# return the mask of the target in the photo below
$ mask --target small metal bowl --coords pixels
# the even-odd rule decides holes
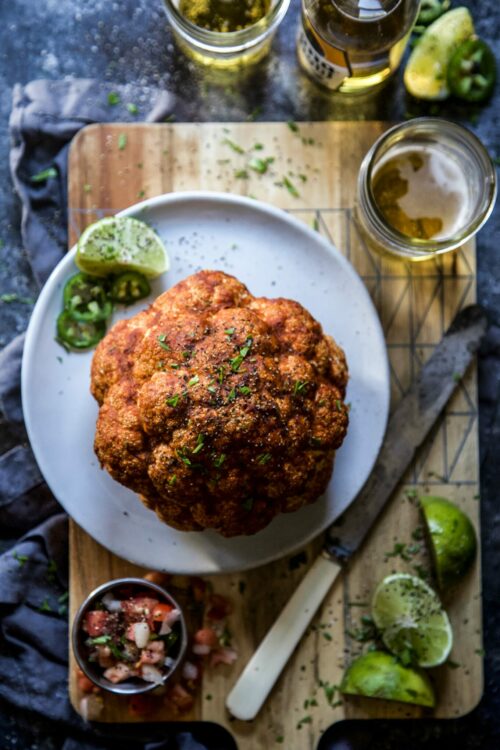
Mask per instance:
[[[86,658],[86,648],[84,644],[87,636],[82,627],[83,620],[87,612],[91,611],[95,602],[108,592],[123,587],[131,587],[143,592],[148,591],[179,610],[181,614],[179,621],[181,633],[177,654],[171,668],[162,681],[161,685],[165,684],[174,673],[182,661],[187,647],[187,631],[183,612],[176,600],[161,586],[141,578],[128,577],[112,580],[98,587],[89,594],[78,610],[74,619],[72,629],[72,645],[75,657],[79,666],[87,677],[95,684],[107,691],[121,695],[135,695],[145,693],[159,687],[158,683],[150,683],[136,678],[117,683],[112,683],[104,678],[97,667]]]

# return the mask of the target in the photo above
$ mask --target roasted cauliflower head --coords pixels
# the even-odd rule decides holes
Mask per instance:
[[[343,401],[347,380],[347,367],[343,350],[323,332],[320,324],[297,302],[286,299],[254,298],[240,281],[219,271],[201,271],[182,281],[162,295],[146,310],[114,325],[97,347],[92,363],[91,390],[100,406],[94,448],[101,464],[113,478],[139,494],[143,502],[167,524],[180,530],[214,529],[226,537],[254,533],[264,528],[278,513],[294,511],[316,500],[325,490],[332,472],[335,452],[344,439],[348,424],[348,410]]]

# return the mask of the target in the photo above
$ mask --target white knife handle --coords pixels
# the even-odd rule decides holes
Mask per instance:
[[[226,700],[226,705],[231,714],[240,720],[250,720],[255,718],[284,667],[341,569],[339,565],[320,554],[299,585],[245,668]]]

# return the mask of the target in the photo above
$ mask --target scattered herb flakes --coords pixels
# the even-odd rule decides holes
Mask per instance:
[[[57,566],[56,562],[52,559],[51,558],[48,562],[47,567],[47,576],[46,574],[47,579],[50,583],[54,582],[56,580]]]
[[[162,349],[166,351],[170,351],[170,347],[166,341],[166,334],[161,334],[157,336],[157,340]]]
[[[57,600],[59,602],[57,603],[63,604],[67,603],[69,599],[69,593],[70,592],[66,591],[64,593],[59,596]]]
[[[217,388],[213,385],[209,385],[208,387],[207,385],[207,390],[212,394],[216,394],[217,392]]]
[[[130,114],[134,115],[138,114],[139,108],[138,110],[138,106],[134,103],[128,103],[127,105],[127,109]]]
[[[259,174],[264,174],[267,172],[269,165],[274,162],[274,157],[268,157],[264,159],[257,158],[253,157],[248,164],[249,168]]]
[[[23,567],[24,565],[27,561],[29,559],[28,556],[19,554],[15,549],[13,553],[13,558],[17,561],[20,567]]]
[[[289,128],[292,132],[297,133],[299,132],[299,127],[296,122],[292,121],[288,121],[287,124]]]
[[[228,395],[227,401],[229,402],[233,402],[235,400],[236,396],[236,389],[233,387],[230,391]]]
[[[328,641],[332,641],[333,639],[332,635],[331,634],[327,632],[323,632],[322,634],[324,638]]]
[[[199,382],[199,377],[198,375],[194,375],[187,383],[188,387],[192,387],[196,386]]]
[[[454,372],[452,378],[453,376],[453,380],[455,383],[459,383],[462,379],[462,374],[458,372]]]
[[[407,546],[407,551],[408,555],[414,555],[418,554],[421,550],[422,549],[422,545],[418,543],[414,543]]]
[[[204,444],[205,438],[204,434],[200,433],[197,437],[196,447],[192,450],[192,454],[195,455],[197,454],[204,448]]]
[[[485,652],[486,653],[484,648],[479,648],[481,649],[475,649],[474,653],[480,656],[485,656]]]
[[[233,336],[235,332],[235,328],[234,327],[230,327],[232,328],[225,329],[224,333],[229,337],[231,337]]]
[[[84,193],[90,193],[92,190],[92,185],[88,183],[87,183],[83,185],[83,189]]]
[[[295,396],[304,394],[308,386],[308,382],[307,381],[303,381],[297,380],[294,385],[293,394]]]
[[[212,700],[212,696],[211,694],[207,694],[205,697],[205,698],[207,701],[211,701]]]
[[[247,386],[241,386],[240,385],[239,390],[243,395],[247,395],[251,394],[251,389]]]
[[[225,374],[225,369],[223,366],[219,366],[221,367],[217,368],[217,373],[218,381],[221,385],[223,381]]]
[[[376,638],[376,631],[374,626],[368,624],[363,627],[359,627],[354,630],[346,629],[346,634],[351,638],[356,641],[361,643],[365,643]]]
[[[276,737],[275,740],[276,743],[281,744],[284,742],[284,736],[280,735]]]
[[[284,176],[282,180],[284,186],[293,197],[298,198],[300,197],[300,194],[294,185],[287,176]]]
[[[54,167],[50,167],[35,174],[30,177],[30,181],[36,183],[44,182],[49,179],[54,178],[58,176],[58,172]]]
[[[312,226],[314,230],[319,232],[320,230],[319,221],[317,217],[314,217],[312,224]]]
[[[230,360],[231,368],[233,372],[238,372],[241,365],[243,361],[246,357],[250,351],[252,343],[252,338],[249,337],[244,345],[240,350],[238,355]]]
[[[216,468],[220,468],[225,461],[226,459],[226,454],[222,453],[218,456],[214,454],[213,459],[213,464],[214,464]]]
[[[176,408],[178,404],[180,399],[180,395],[178,394],[173,395],[173,396],[166,399],[166,404],[171,407]]]
[[[145,190],[140,190],[139,192],[138,190],[137,197],[139,198],[143,198],[145,195]]]
[[[301,729],[303,725],[312,723],[312,717],[309,715],[307,715],[302,718],[299,721],[296,726],[296,727],[299,731]]]
[[[412,531],[411,535],[412,539],[416,541],[420,541],[423,540],[424,536],[424,529],[421,527],[417,527]]]
[[[180,368],[180,364],[178,363],[170,363],[170,367],[173,369],[178,369]]]
[[[245,592],[247,583],[243,580],[239,580],[238,584],[238,588],[240,595],[243,595]]]
[[[227,626],[225,626],[223,631],[219,638],[219,643],[221,647],[230,647],[232,642],[232,636],[231,632]]]
[[[390,558],[396,557],[400,557],[403,561],[409,561],[410,557],[407,553],[406,548],[407,544],[403,543],[396,542],[393,547],[392,551],[386,552],[385,557],[386,560]]]
[[[107,100],[109,105],[112,106],[118,105],[121,101],[120,96],[117,92],[113,91],[112,91],[108,93]]]
[[[331,706],[333,705],[333,701],[338,690],[339,686],[335,684],[332,684],[327,681],[320,680],[319,683],[320,687],[322,687],[328,704]]]
[[[263,144],[258,142],[259,143],[255,143],[252,147],[252,150],[257,150],[259,151],[264,149],[264,145]]]
[[[68,611],[68,609],[67,605],[63,604],[61,605],[59,605],[57,612],[59,616],[63,617],[67,615]]]
[[[236,170],[234,173],[234,177],[237,179],[249,179],[249,174],[247,170],[246,169],[242,169],[240,170]]]
[[[289,558],[288,565],[290,571],[295,570],[307,563],[308,559],[307,552],[304,550]]]
[[[182,453],[179,451],[177,451],[177,455],[178,457],[186,466],[191,467],[192,463],[190,459]]]
[[[63,364],[63,358],[60,356],[56,356],[56,360],[61,364]]]
[[[174,486],[176,483],[177,479],[176,474],[174,474],[169,478],[168,482],[169,486]]]
[[[336,399],[335,402],[336,407],[337,411],[342,411],[342,402],[338,399]]]
[[[450,659],[449,658],[446,662],[446,666],[447,666],[452,669],[457,669],[461,667],[462,665]]]
[[[34,304],[34,299],[32,298],[20,296],[15,293],[4,293],[0,295],[0,302],[7,304],[18,302],[24,304]]]
[[[223,144],[228,146],[235,152],[239,154],[244,154],[245,150],[229,138],[225,138],[222,142]]]
[[[261,465],[265,465],[270,461],[272,457],[270,453],[264,453],[257,456],[257,463]]]
[[[421,578],[422,580],[427,581],[430,579],[430,572],[425,568],[421,565],[414,565],[413,567],[413,571],[415,572],[417,576]]]
[[[40,605],[38,609],[38,611],[43,612],[51,612],[53,611],[48,601],[48,600],[47,596]]]
[[[120,150],[124,150],[127,144],[127,135],[124,133],[120,133],[118,137],[118,149]]]
[[[256,106],[249,114],[246,118],[247,121],[255,121],[262,110],[262,106]]]
[[[348,607],[367,607],[369,606],[368,602],[358,601],[351,601],[353,602],[348,602]]]
[[[254,502],[253,498],[246,498],[242,503],[242,508],[247,511],[251,511],[253,507],[254,503]]]
[[[191,355],[191,352],[187,350],[185,351],[183,351],[182,354],[183,358],[186,360],[190,359]]]

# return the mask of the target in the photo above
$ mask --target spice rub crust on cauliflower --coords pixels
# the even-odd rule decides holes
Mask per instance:
[[[97,347],[92,363],[91,390],[100,406],[94,448],[102,467],[116,480],[139,494],[143,502],[170,526],[187,531],[211,528],[228,537],[259,532],[278,514],[296,510],[313,502],[323,493],[331,477],[335,452],[341,445],[348,427],[348,409],[343,402],[348,376],[344,353],[331,337],[324,334],[320,325],[299,303],[286,299],[254,298],[239,280],[222,272],[205,270],[190,276],[160,296],[147,310],[114,325]]]

